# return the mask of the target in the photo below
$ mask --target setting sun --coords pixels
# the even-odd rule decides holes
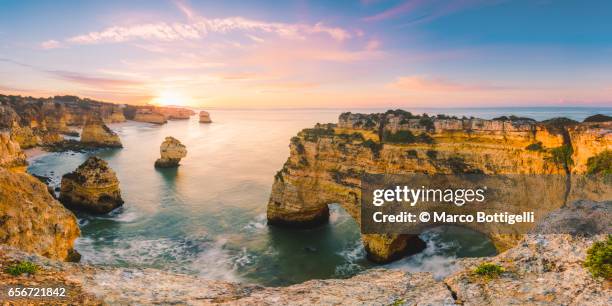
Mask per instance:
[[[156,97],[151,100],[151,104],[162,106],[182,106],[189,105],[191,99],[187,97],[183,94],[179,92],[173,91],[163,91]]]

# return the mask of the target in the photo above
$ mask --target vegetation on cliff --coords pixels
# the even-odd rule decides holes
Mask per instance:
[[[588,158],[587,163],[587,174],[601,174],[612,175],[612,150],[607,150],[595,156]]]
[[[18,276],[22,274],[35,274],[40,268],[39,266],[34,263],[27,261],[20,261],[20,262],[10,265],[5,269],[5,272],[14,276]]]
[[[601,277],[608,280],[612,280],[612,235],[608,235],[606,241],[598,241],[593,244],[592,247],[587,250],[587,256],[584,265],[594,277]]]

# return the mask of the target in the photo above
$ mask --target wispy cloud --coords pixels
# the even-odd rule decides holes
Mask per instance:
[[[120,88],[138,86],[142,85],[143,83],[139,81],[113,78],[109,78],[87,75],[75,72],[55,70],[51,71],[46,71],[56,77],[63,80],[90,86],[94,88],[101,89]]]
[[[69,43],[78,44],[89,44],[116,43],[141,40],[146,41],[156,41],[169,42],[173,41],[202,39],[212,33],[219,33],[242,32],[249,35],[253,35],[257,33],[268,34],[274,34],[280,37],[290,39],[304,39],[308,36],[319,34],[326,35],[337,41],[343,41],[352,37],[350,32],[341,28],[328,26],[323,23],[309,24],[293,24],[261,21],[240,17],[216,18],[211,19],[202,17],[197,17],[189,13],[191,20],[187,23],[180,22],[170,23],[163,22],[131,25],[127,26],[112,26],[105,29],[71,37],[65,40]]]
[[[365,21],[378,21],[396,17],[403,14],[409,13],[415,10],[425,3],[427,1],[421,0],[408,0],[398,5],[384,11],[380,13],[364,18]]]
[[[41,48],[46,49],[53,49],[61,47],[61,43],[59,41],[53,40],[48,40],[41,43]]]
[[[413,92],[454,92],[477,91],[506,90],[512,88],[487,84],[472,84],[456,82],[440,78],[430,78],[422,76],[403,76],[398,78],[393,82],[387,85],[388,87]]]
[[[468,9],[485,5],[494,5],[505,0],[493,0],[489,1],[483,0],[407,0],[382,12],[364,18],[364,21],[374,22],[375,21],[379,21],[406,16],[412,17],[414,19],[404,25],[427,22],[445,16],[449,15]]]

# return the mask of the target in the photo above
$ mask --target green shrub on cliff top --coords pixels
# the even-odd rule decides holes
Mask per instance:
[[[607,150],[595,156],[591,157],[587,160],[587,174],[604,174],[608,175],[612,174],[612,150]]]
[[[573,165],[572,155],[573,151],[572,147],[568,145],[564,145],[550,150],[551,156],[546,159],[557,165],[557,166],[569,169],[569,167]]]
[[[491,263],[482,263],[474,270],[474,274],[488,278],[493,278],[498,277],[501,273],[505,272],[505,269],[499,265]]]
[[[587,250],[587,256],[584,265],[594,277],[602,277],[608,280],[612,280],[612,235],[608,235],[607,240],[595,242],[592,247]]]
[[[8,266],[5,270],[5,272],[14,276],[18,276],[25,273],[30,274],[35,274],[40,268],[39,266],[31,262],[25,261],[21,261],[21,262]]]

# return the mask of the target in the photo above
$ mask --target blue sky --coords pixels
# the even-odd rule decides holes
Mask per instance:
[[[558,105],[612,106],[612,1],[492,1],[466,0],[252,1],[0,1],[0,92],[38,96],[72,94],[121,103],[177,104],[222,107],[270,107],[493,106]]]

